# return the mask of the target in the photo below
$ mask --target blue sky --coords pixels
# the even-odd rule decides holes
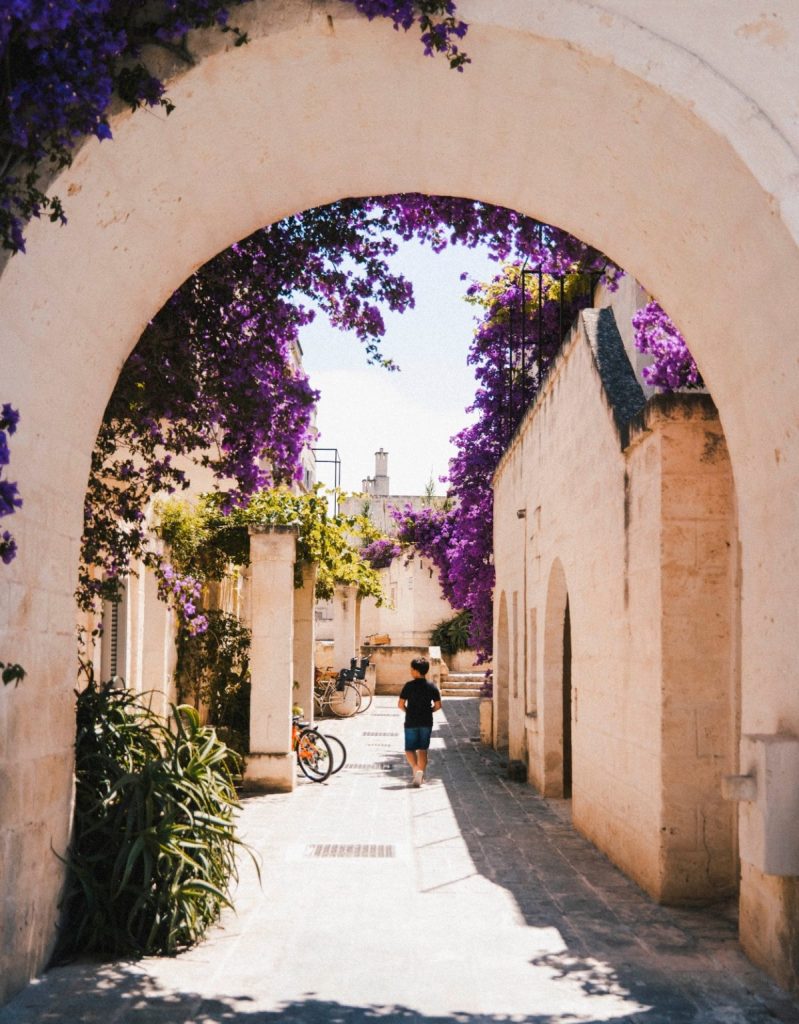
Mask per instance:
[[[316,419],[321,435],[318,445],[338,448],[342,462],[342,484],[345,490],[360,490],[362,479],[374,473],[374,452],[381,447],[389,452],[389,471],[392,494],[421,494],[432,473],[435,480],[446,471],[452,448],[448,439],[470,420],[464,410],[474,395],[474,376],[465,361],[474,323],[474,309],[462,300],[467,283],[459,279],[463,270],[482,281],[495,275],[498,267],[483,250],[454,247],[437,254],[416,242],[401,243],[393,264],[413,282],[417,306],[403,314],[387,314],[383,353],[398,362],[402,371],[393,373],[367,364],[363,348],[355,338],[330,328],[322,315],[301,332],[305,368],[313,385],[322,392]],[[331,469],[320,465],[320,481],[332,483]],[[436,482],[437,494],[445,489]]]

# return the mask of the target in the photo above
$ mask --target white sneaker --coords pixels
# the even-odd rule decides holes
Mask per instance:
[[[421,770],[417,770],[414,774],[413,783],[413,787],[417,788],[421,786],[423,779],[423,773]]]

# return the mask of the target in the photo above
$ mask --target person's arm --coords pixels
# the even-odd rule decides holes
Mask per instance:
[[[397,705],[400,710],[405,711],[407,702],[401,696],[398,701],[398,705]]]
[[[433,706],[432,711],[435,712],[441,709],[443,703],[439,700],[434,702]]]

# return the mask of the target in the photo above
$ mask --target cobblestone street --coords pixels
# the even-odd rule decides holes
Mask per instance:
[[[235,913],[227,914],[205,944],[177,958],[105,965],[81,963],[52,970],[0,1011],[0,1024],[168,1024],[228,1022],[235,1024],[405,1022],[530,1022],[621,1021],[639,1024],[737,1024],[741,1022],[799,1022],[799,1008],[746,960],[736,943],[734,907],[692,912],[657,907],[569,826],[566,807],[541,800],[528,786],[507,780],[500,759],[477,743],[477,701],[447,700],[434,735],[428,783],[413,790],[401,750],[401,718],[392,698],[377,698],[370,712],[351,721],[321,723],[322,729],[342,737],[349,750],[349,766],[322,786],[299,780],[293,795],[250,797],[245,803],[241,829],[261,861],[261,885],[250,860],[244,857]]]

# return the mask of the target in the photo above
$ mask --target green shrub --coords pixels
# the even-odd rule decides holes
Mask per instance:
[[[180,700],[193,703],[195,707],[206,706],[208,715],[208,722],[216,727],[219,736],[237,753],[243,755],[249,752],[250,684],[249,659],[251,632],[237,617],[219,610],[207,611],[208,629],[201,633],[193,634],[181,625],[177,635],[177,661],[175,677]]]
[[[173,705],[173,720],[165,725],[133,692],[96,685],[91,677],[88,687],[77,696],[76,803],[73,841],[66,859],[69,871],[60,945],[61,956],[90,952],[111,956],[175,953],[199,940],[229,900],[230,881],[237,879],[235,817],[239,804],[229,766],[231,753],[211,728],[202,726],[194,708]]]
[[[431,646],[440,646],[443,655],[453,655],[461,651],[469,649],[469,632],[472,614],[468,611],[461,611],[449,619],[440,621],[431,633],[430,642]]]

